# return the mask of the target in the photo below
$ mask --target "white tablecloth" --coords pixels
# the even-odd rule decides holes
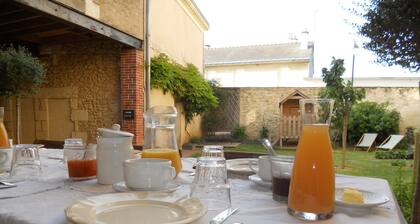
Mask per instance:
[[[0,189],[0,224],[54,224],[67,223],[64,213],[66,207],[80,199],[95,195],[114,192],[111,186],[97,184],[96,179],[86,181],[74,182],[67,180],[67,172],[64,165],[59,160],[47,158],[56,156],[62,153],[58,150],[42,149],[41,154],[43,173],[41,180],[18,182],[18,187],[7,189]],[[286,203],[280,203],[272,200],[272,194],[270,189],[259,186],[239,176],[232,176],[230,180],[231,185],[232,207],[239,207],[240,211],[228,219],[225,223],[241,222],[245,224],[262,223],[266,224],[273,223],[305,223],[288,215],[286,211],[287,207]],[[336,207],[336,212],[333,218],[319,223],[338,223],[342,224],[349,223],[353,224],[358,223],[405,223],[389,186],[386,180],[381,179],[338,175],[336,179],[337,187],[349,186],[382,193],[388,196],[392,200],[384,206],[378,208],[361,210]],[[193,180],[188,174],[181,172],[176,181],[183,184],[179,192],[188,192],[189,188],[188,184]],[[216,212],[209,212],[195,223],[200,224],[208,223]],[[190,169],[192,161],[184,158],[183,163],[185,168]]]

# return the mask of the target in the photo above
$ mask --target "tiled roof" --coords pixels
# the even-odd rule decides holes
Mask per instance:
[[[243,46],[237,47],[211,48],[205,49],[204,57],[206,66],[216,65],[231,64],[242,64],[265,63],[270,63],[286,61],[309,61],[311,52],[311,49],[307,48],[303,49],[300,46],[301,44],[297,42],[291,43],[276,44],[264,45]]]

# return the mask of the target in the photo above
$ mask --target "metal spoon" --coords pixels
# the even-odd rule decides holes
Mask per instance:
[[[277,155],[270,142],[268,139],[264,138],[263,140],[262,138],[262,144],[272,156],[276,156]]]

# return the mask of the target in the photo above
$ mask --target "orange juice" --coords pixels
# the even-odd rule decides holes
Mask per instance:
[[[0,148],[9,148],[9,140],[7,132],[3,122],[4,110],[4,108],[2,107],[0,107]]]
[[[326,124],[313,124],[311,125],[303,125],[302,133],[298,145],[292,175],[289,192],[288,203],[288,207],[296,212],[305,212],[321,214],[326,214],[334,212],[335,184],[335,176],[333,163],[332,150],[329,135],[329,126]]]
[[[182,165],[180,157],[178,150],[170,149],[153,149],[151,150],[143,150],[142,154],[142,158],[156,158],[167,159],[172,161],[172,165],[175,169],[177,174],[182,170]]]
[[[7,132],[3,123],[4,122],[0,122],[0,148],[8,148],[9,146],[9,141],[8,137]]]

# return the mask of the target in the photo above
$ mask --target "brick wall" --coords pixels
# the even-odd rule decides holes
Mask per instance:
[[[134,119],[126,120],[128,119],[122,119],[122,130],[130,132],[136,135],[133,140],[133,145],[138,146],[143,145],[144,129],[143,119],[144,103],[144,90],[143,57],[143,51],[136,49],[129,48],[125,49],[122,49],[120,56],[120,68],[121,90],[121,111],[126,110],[134,110]]]

